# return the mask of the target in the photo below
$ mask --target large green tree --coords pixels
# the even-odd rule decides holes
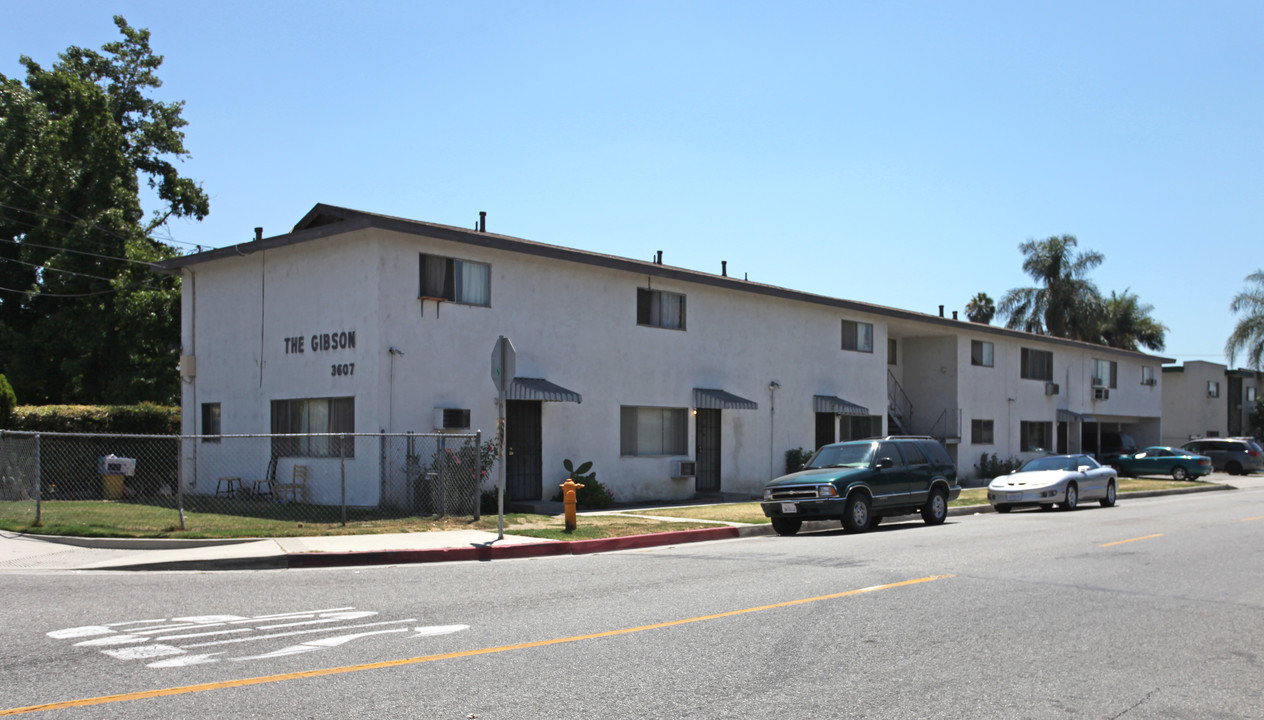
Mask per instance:
[[[96,51],[70,46],[49,70],[24,55],[25,82],[0,75],[0,372],[7,374],[17,393],[26,403],[172,401],[179,395],[175,359],[179,347],[178,280],[153,274],[148,264],[177,254],[152,235],[172,217],[204,218],[209,212],[208,196],[195,182],[180,175],[173,163],[185,158],[183,102],[156,102],[150,93],[162,84],[156,73],[164,59],[151,51],[148,30],[131,28],[120,15],[113,19],[122,37]],[[142,206],[142,183],[153,213],[147,218]]]
[[[1249,285],[1242,291],[1235,295],[1230,305],[1230,310],[1239,316],[1234,328],[1225,345],[1225,352],[1230,365],[1233,365],[1239,353],[1245,353],[1249,367],[1258,371],[1264,370],[1264,270],[1258,270],[1245,278]]]
[[[1095,341],[1108,346],[1137,351],[1141,346],[1154,351],[1163,351],[1167,328],[1152,317],[1153,306],[1141,303],[1137,296],[1126,290],[1122,294],[1111,293],[1111,297],[1103,301],[1100,308],[1098,337]]]
[[[1102,301],[1096,286],[1086,275],[1103,262],[1105,256],[1093,251],[1075,252],[1078,241],[1074,236],[1063,235],[1023,242],[1019,247],[1024,256],[1023,271],[1039,284],[1035,287],[1011,289],[1003,298],[997,309],[1006,319],[1006,328],[1079,340],[1092,340],[1097,333]]]
[[[965,308],[965,313],[969,321],[982,324],[990,324],[996,313],[996,308],[993,300],[986,292],[980,292],[969,301]]]

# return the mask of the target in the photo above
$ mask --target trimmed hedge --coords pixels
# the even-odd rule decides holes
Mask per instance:
[[[6,429],[17,431],[82,433],[166,435],[179,435],[181,430],[181,412],[179,407],[142,404],[125,406],[55,405],[43,406],[19,406],[15,408]]]

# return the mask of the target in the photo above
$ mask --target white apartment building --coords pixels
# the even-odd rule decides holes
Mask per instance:
[[[593,461],[598,478],[620,501],[677,500],[714,492],[749,497],[785,468],[786,451],[846,439],[900,433],[931,434],[944,441],[965,478],[984,452],[1003,458],[1094,449],[1101,431],[1128,431],[1143,445],[1160,440],[1162,358],[772,286],[731,277],[533,242],[501,235],[318,205],[287,234],[165,261],[161,269],[183,278],[184,432],[199,435],[204,417],[216,417],[222,434],[285,432],[422,432],[471,428],[493,438],[498,410],[490,370],[490,352],[501,335],[517,348],[516,375],[506,403],[506,475],[513,500],[549,498],[566,475],[562,460]],[[346,463],[348,502],[356,506],[381,503],[378,458],[359,456]],[[240,457],[242,476],[261,476],[263,464],[295,460],[264,457]],[[332,485],[322,495],[322,468],[314,462],[314,500],[332,502]],[[281,419],[301,404],[305,427]]]

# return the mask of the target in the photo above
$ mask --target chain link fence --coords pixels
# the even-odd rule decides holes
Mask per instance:
[[[496,445],[483,443],[481,434],[329,434],[174,436],[104,435],[0,431],[0,518],[14,525],[80,525],[87,534],[129,533],[142,534],[201,529],[249,535],[273,523],[347,523],[425,516],[480,516],[481,492],[494,486],[489,472],[496,458]]]

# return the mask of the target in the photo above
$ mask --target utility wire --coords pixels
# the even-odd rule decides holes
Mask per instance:
[[[110,282],[114,279],[57,268],[35,264],[9,258],[0,258],[0,264],[8,262],[14,263],[42,270],[62,273],[80,277]]]

